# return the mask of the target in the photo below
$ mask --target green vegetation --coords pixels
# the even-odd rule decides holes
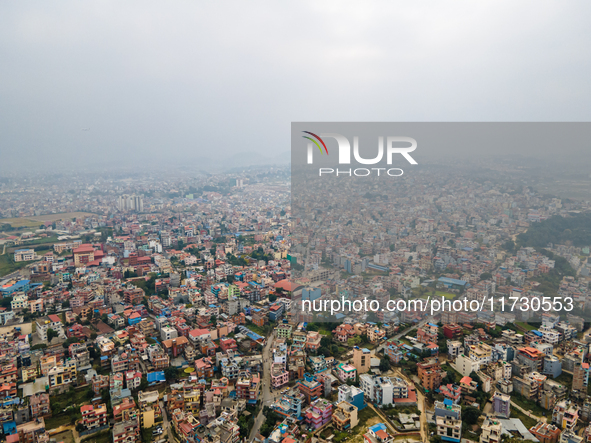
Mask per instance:
[[[531,246],[541,248],[547,247],[548,243],[561,244],[569,243],[576,247],[591,245],[591,213],[582,213],[569,217],[564,217],[557,215],[551,217],[539,223],[532,223],[527,232],[517,235],[517,244],[520,246]]]
[[[517,326],[528,331],[534,330],[537,328],[527,323],[519,321],[516,321],[515,324]]]
[[[81,440],[82,442],[103,443],[111,443],[112,439],[112,431],[110,430],[106,430],[99,433],[90,435],[88,437],[84,438]]]
[[[68,423],[73,423],[72,418],[75,420],[80,413],[79,406],[88,402],[93,396],[93,390],[88,386],[87,388],[76,390],[71,390],[62,394],[56,395],[50,397],[50,405],[54,415],[50,418],[59,422],[66,419]],[[73,409],[65,412],[63,410],[72,406]],[[48,427],[48,429],[60,426],[56,426]],[[65,416],[65,418],[60,418],[61,416]]]
[[[3,255],[0,255],[0,276],[4,276],[24,267],[31,262],[14,262],[13,254],[7,252]]]
[[[366,432],[366,424],[369,419],[375,417],[377,417],[377,414],[371,409],[372,408],[368,406],[358,413],[358,418],[359,422],[357,427],[355,429],[361,432],[362,433]]]
[[[60,426],[73,424],[72,417],[68,414],[63,413],[59,415],[54,415],[45,419],[45,425],[48,430],[55,429],[59,428]]]
[[[531,413],[537,416],[543,416],[547,411],[533,401],[529,400],[518,394],[514,392],[511,395],[511,400],[523,409],[527,411],[531,411]]]
[[[457,294],[450,293],[441,291],[435,291],[435,295],[440,297],[442,296],[446,298],[446,299],[450,299],[450,300],[455,298]]]
[[[516,408],[512,408],[511,411],[511,418],[516,418],[522,421],[526,428],[530,429],[532,427],[536,425],[538,421],[526,415],[521,411]]]
[[[561,375],[556,378],[555,377],[555,381],[564,385],[567,387],[568,391],[570,391],[572,387],[572,383],[573,377],[570,375],[562,371]]]
[[[442,384],[459,384],[460,381],[462,377],[462,375],[457,371],[447,364],[443,364],[441,369],[447,372],[447,376],[443,377]]]
[[[251,322],[247,322],[246,327],[253,331],[254,332],[264,337],[266,337],[272,328],[271,324],[266,324],[262,327],[260,327]]]
[[[263,413],[266,419],[262,425],[259,431],[264,437],[269,437],[269,436],[275,427],[277,423],[279,423],[285,418],[273,410],[266,406],[263,409]]]

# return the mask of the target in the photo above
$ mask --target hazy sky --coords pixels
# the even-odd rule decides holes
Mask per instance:
[[[279,156],[290,149],[290,121],[591,121],[591,4],[587,1],[480,1],[386,2],[300,1],[296,2],[130,1],[50,1],[2,2],[0,9],[0,168],[5,171],[17,165],[74,165],[102,162],[135,163],[172,161],[191,166],[203,158],[226,160],[236,153],[248,153],[250,159]]]

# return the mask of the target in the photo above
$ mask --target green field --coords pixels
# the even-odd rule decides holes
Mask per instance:
[[[13,255],[6,253],[4,255],[0,255],[0,277],[11,273],[26,266],[28,262],[17,262],[19,263],[14,262]]]
[[[517,322],[516,320],[515,325],[521,328],[525,329],[529,331],[534,330],[537,328],[525,322]]]
[[[525,426],[528,429],[534,426],[538,423],[537,420],[530,417],[526,415],[522,412],[516,408],[512,408],[511,411],[511,415],[510,413],[511,418],[516,418],[520,420]]]
[[[511,400],[518,405],[523,409],[527,411],[531,411],[532,414],[538,416],[543,416],[543,414],[548,412],[536,403],[533,401],[526,399],[520,395],[511,394]]]
[[[59,414],[61,415],[56,415],[46,418],[45,419],[45,425],[47,430],[56,429],[60,427],[60,426],[67,425],[71,424],[71,416],[67,414]]]
[[[5,224],[9,225],[13,228],[30,228],[35,227],[37,228],[43,223],[41,222],[25,218],[6,218],[4,219],[0,219],[0,227]]]
[[[456,294],[446,292],[442,291],[435,291],[436,296],[442,297],[440,296],[442,296],[446,298],[447,299],[454,299],[456,296]]]

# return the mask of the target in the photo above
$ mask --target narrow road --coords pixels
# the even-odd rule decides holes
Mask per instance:
[[[547,418],[545,417],[541,417],[534,415],[528,411],[524,409],[515,403],[516,402],[511,401],[511,406],[514,407],[522,412],[529,417],[545,423],[547,422]]]
[[[414,386],[415,391],[417,398],[417,406],[420,412],[421,410],[420,419],[420,432],[422,441],[425,442],[429,441],[429,436],[427,418],[427,413],[425,396],[422,393],[417,387],[417,384],[411,380],[404,374],[402,372],[397,366],[394,371],[399,377],[403,379],[407,382],[409,386]]]
[[[258,396],[261,402],[261,408],[258,415],[255,419],[255,423],[250,433],[249,442],[252,442],[259,431],[266,418],[263,413],[263,408],[270,405],[274,397],[271,393],[270,380],[271,359],[270,354],[270,350],[274,339],[275,331],[269,336],[267,343],[263,349],[263,365],[262,388],[262,395]]]
[[[168,437],[168,442],[175,442],[175,440],[172,431],[171,425],[168,419],[167,412],[165,408],[165,406],[162,400],[161,399],[159,403],[161,408],[163,418],[163,422],[162,427],[163,431],[167,433]]]

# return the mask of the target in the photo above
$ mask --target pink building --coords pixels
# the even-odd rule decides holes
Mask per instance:
[[[350,379],[355,381],[357,373],[355,366],[345,363],[340,363],[337,367],[337,376],[341,381],[346,382]]]
[[[277,363],[273,363],[271,373],[271,383],[274,388],[278,388],[288,383],[289,381],[289,372],[285,370],[285,365]]]
[[[305,414],[305,419],[306,423],[312,426],[316,429],[320,428],[332,420],[333,408],[332,403],[331,403],[325,399],[321,398],[312,403],[310,407]]]

